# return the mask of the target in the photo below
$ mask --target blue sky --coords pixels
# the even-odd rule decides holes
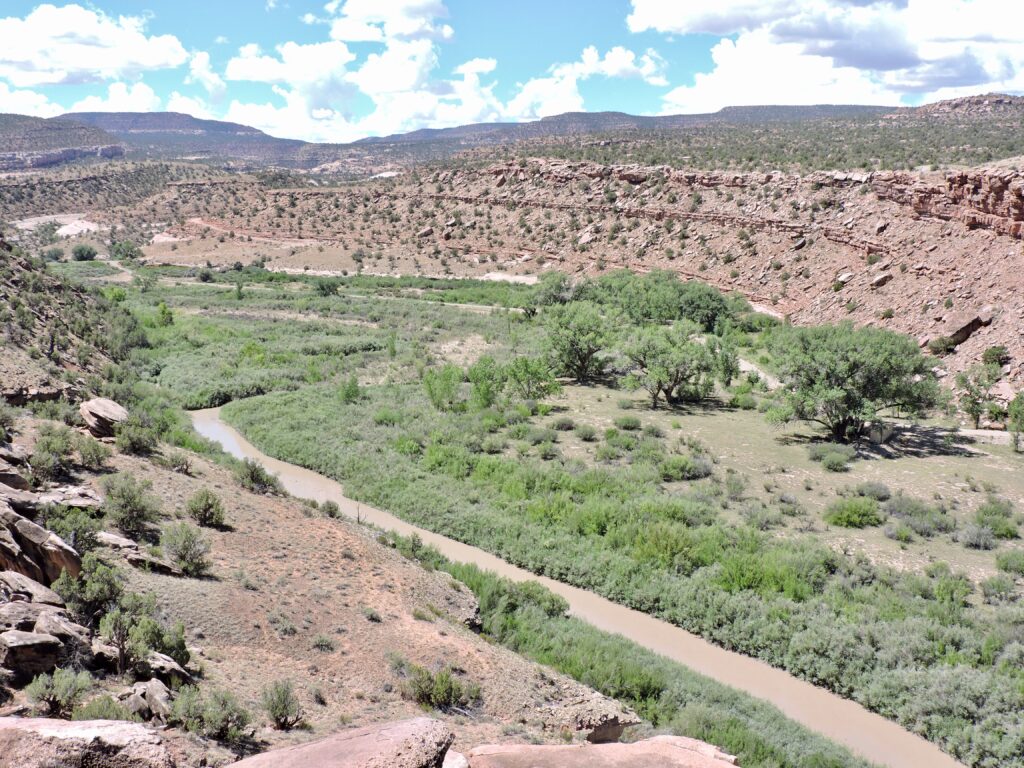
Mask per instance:
[[[322,141],[342,141],[421,128],[500,120],[527,120],[571,110],[619,110],[642,115],[714,111],[724,106],[763,103],[852,103],[907,104],[987,91],[1024,92],[1024,30],[1020,0],[562,0],[503,2],[487,0],[204,0],[100,0],[45,4],[23,0],[0,3],[0,111],[46,116],[84,110],[144,111],[171,110],[250,124],[275,135]]]

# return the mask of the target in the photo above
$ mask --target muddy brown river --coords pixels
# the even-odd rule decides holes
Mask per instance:
[[[485,551],[409,524],[391,514],[347,498],[340,483],[312,471],[265,455],[220,418],[220,409],[207,409],[191,413],[195,430],[237,458],[253,458],[280,479],[285,489],[296,497],[337,503],[344,514],[405,535],[416,534],[451,560],[473,564],[516,581],[535,580],[568,601],[571,614],[602,630],[620,635],[715,680],[773,704],[794,721],[841,744],[871,762],[893,768],[965,768],[933,744],[857,704],[753,658],[721,648],[674,625],[610,601],[595,594],[518,568]]]

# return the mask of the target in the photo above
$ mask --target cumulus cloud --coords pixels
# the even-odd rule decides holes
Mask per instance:
[[[174,91],[168,98],[166,106],[166,111],[183,113],[202,119],[213,119],[216,117],[208,104],[201,99],[196,98],[181,94],[180,92]]]
[[[27,89],[14,89],[0,80],[0,113],[11,113],[29,115],[39,117],[51,117],[61,114],[65,111],[61,106],[52,102],[43,94]]]
[[[189,73],[185,80],[185,84],[197,84],[203,87],[212,100],[219,101],[225,96],[226,86],[224,80],[211,68],[210,55],[206,52],[201,51],[193,53],[189,61]]]
[[[715,71],[697,77],[695,85],[673,89],[664,100],[667,111],[695,104],[749,103],[751,80],[763,84],[758,103],[808,103],[811,93],[822,94],[821,83],[832,83],[833,91],[822,101],[859,102],[870,97],[877,103],[889,103],[907,94],[928,100],[984,90],[1019,90],[1024,66],[1024,26],[1009,22],[1006,0],[806,0],[797,4],[780,0],[719,0],[714,4],[683,3],[672,0],[634,0],[626,23],[633,32],[653,31],[668,34],[706,33],[727,36],[715,47]],[[795,90],[792,80],[769,79],[768,73],[786,74],[808,87]],[[721,96],[715,100],[711,83]]]
[[[162,102],[153,89],[141,81],[131,85],[121,82],[115,82],[110,85],[105,96],[89,96],[75,103],[69,111],[76,112],[142,112],[161,110]]]
[[[0,18],[0,76],[19,88],[65,83],[82,83],[135,79],[145,71],[181,66],[188,58],[188,54],[174,35],[148,35],[144,18],[128,16],[110,17],[100,11],[73,4],[60,7],[43,3],[23,18],[14,17]]]

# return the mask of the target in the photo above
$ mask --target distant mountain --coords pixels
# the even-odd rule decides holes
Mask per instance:
[[[882,116],[893,111],[891,107],[852,105],[764,106],[728,107],[714,113],[659,116],[638,116],[620,112],[571,112],[542,118],[533,122],[513,123],[508,122],[480,123],[441,129],[423,129],[403,134],[363,139],[355,144],[383,144],[431,142],[450,140],[477,143],[499,143],[538,138],[643,130],[651,131],[681,129],[713,124],[764,122],[792,122],[823,119],[845,119]]]
[[[153,157],[210,159],[217,161],[237,161],[257,165],[293,165],[296,152],[306,144],[301,141],[271,137],[258,129],[235,123],[213,120],[199,119],[186,114],[171,112],[140,113],[136,112],[81,112],[62,115],[53,121],[79,123],[100,129],[126,144],[131,154]]]
[[[117,138],[97,128],[73,122],[62,122],[14,114],[0,114],[0,172],[52,166],[87,157],[116,157],[123,154],[123,150]]]

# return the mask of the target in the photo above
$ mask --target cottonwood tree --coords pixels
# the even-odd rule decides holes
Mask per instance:
[[[938,387],[930,365],[914,340],[906,336],[877,328],[855,328],[849,323],[805,328],[791,328],[780,332],[773,345],[782,384],[778,400],[768,413],[769,419],[777,423],[803,419],[824,426],[835,441],[846,441],[858,437],[868,423],[887,411],[897,410],[908,416],[919,416],[935,405],[938,395]]]
[[[680,400],[700,400],[712,391],[716,364],[715,355],[698,337],[698,328],[694,323],[680,322],[669,327],[651,326],[635,329],[621,350],[633,368],[623,381],[628,387],[645,389],[650,396],[652,408],[657,408],[661,397],[671,403]]]
[[[599,307],[588,301],[579,301],[552,308],[546,315],[547,349],[557,371],[573,378],[581,383],[586,383],[601,375],[605,371],[606,361],[603,354],[613,340],[613,324],[611,319],[603,315]]]
[[[559,390],[559,385],[553,374],[547,361],[541,358],[534,358],[522,356],[514,359],[503,367],[503,373],[506,385],[515,395],[524,400],[536,400],[555,393]]]
[[[975,429],[979,428],[981,418],[991,401],[990,390],[999,378],[1000,371],[997,365],[984,365],[974,367],[967,371],[959,373],[956,378],[956,384],[960,390],[959,403],[961,410],[971,418]]]

